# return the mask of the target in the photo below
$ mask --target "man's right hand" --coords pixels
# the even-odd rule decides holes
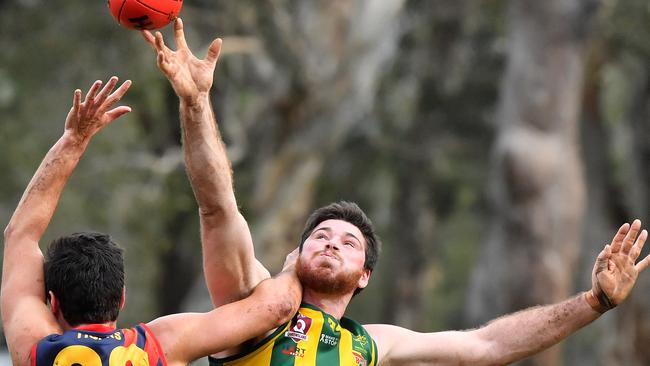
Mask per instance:
[[[233,189],[232,170],[210,100],[209,92],[213,82],[213,76],[221,46],[221,40],[217,38],[211,43],[205,59],[201,60],[195,57],[187,45],[184,34],[182,21],[178,18],[174,26],[177,51],[172,50],[165,45],[162,35],[158,32],[154,35],[146,30],[142,32],[145,39],[158,55],[158,65],[170,82],[180,100],[180,114],[183,149],[188,176],[198,204],[201,223],[201,238],[204,261],[204,274],[213,303],[216,307],[247,297],[259,282],[270,276],[267,270],[256,260],[250,230],[246,221],[239,211]]]
[[[179,98],[191,104],[202,96],[207,96],[213,82],[213,76],[217,61],[220,52],[222,40],[218,38],[213,41],[210,46],[206,57],[202,60],[197,58],[188,47],[185,39],[182,20],[179,17],[175,22],[174,27],[175,39],[177,50],[174,51],[165,45],[162,34],[156,31],[155,36],[150,32],[146,30],[141,31],[145,39],[157,53],[157,62],[159,67],[169,80],[172,86]]]

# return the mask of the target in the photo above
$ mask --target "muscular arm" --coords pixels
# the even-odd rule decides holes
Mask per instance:
[[[528,357],[549,347],[596,319],[600,314],[592,309],[584,299],[584,295],[580,295],[561,303],[542,307],[536,307],[496,319],[480,329],[469,331],[454,331],[434,333],[419,333],[395,326],[385,325],[369,325],[365,327],[377,342],[380,365],[403,365],[425,363],[435,365],[503,365]]]
[[[67,118],[65,131],[63,135],[48,152],[27,187],[4,233],[4,255],[1,300],[3,325],[14,365],[28,365],[30,351],[33,345],[44,336],[53,333],[62,331],[46,304],[43,267],[43,256],[38,244],[52,217],[64,187],[84,152],[92,136],[100,129],[114,119],[129,111],[129,107],[119,107],[107,112],[105,111],[124,94],[131,83],[126,81],[114,94],[109,95],[117,82],[117,78],[112,78],[104,89],[97,94],[102,82],[96,82],[88,93],[85,103],[80,102],[80,90],[75,91],[73,106]]]
[[[221,45],[221,40],[217,39],[213,41],[204,60],[197,59],[188,47],[184,37],[182,22],[179,18],[174,25],[177,50],[173,51],[165,45],[161,34],[157,32],[155,37],[147,31],[142,32],[145,39],[157,53],[159,67],[169,80],[180,100],[181,125],[183,132],[183,147],[188,173],[199,207],[205,276],[214,305],[217,306],[240,299],[249,294],[254,286],[270,274],[255,258],[252,240],[248,224],[238,210],[233,189],[231,169],[209,100],[209,94],[213,81],[213,76]]]
[[[39,240],[51,218],[65,184],[83,152],[84,147],[76,144],[64,136],[49,151],[28,186],[4,233],[5,240],[1,299],[3,324],[13,362],[18,365],[27,365],[30,350],[37,340],[49,334],[60,332],[60,328],[46,305],[43,266],[43,256],[38,245]]]
[[[194,313],[176,314],[160,318],[149,323],[149,327],[158,339],[170,366],[183,365],[198,358],[234,347],[250,339],[263,335],[270,330],[290,320],[299,307],[302,294],[302,290],[294,270],[283,272],[274,278],[266,279],[259,284],[250,296],[242,300],[224,305],[204,314]]]
[[[245,297],[260,281],[269,276],[268,272],[255,258],[252,239],[247,222],[238,210],[233,189],[231,167],[213,114],[208,95],[204,94],[197,100],[181,99],[180,104],[184,154],[189,178],[199,205],[199,212],[201,223],[201,235],[205,277],[214,305],[219,306]]]
[[[496,319],[480,329],[462,332],[419,333],[398,327],[386,325],[370,325],[366,327],[377,343],[380,365],[406,365],[423,363],[439,365],[498,365],[507,364],[535,354],[557,343],[599,317],[601,313],[610,309],[625,300],[631,291],[639,274],[647,268],[650,263],[650,255],[635,264],[649,234],[644,229],[639,235],[641,224],[639,220],[635,220],[632,225],[624,224],[614,237],[611,244],[606,246],[597,258],[592,275],[592,290],[560,303],[532,308]]]

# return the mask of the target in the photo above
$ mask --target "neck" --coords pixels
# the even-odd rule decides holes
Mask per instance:
[[[329,314],[340,320],[353,296],[353,292],[342,295],[323,294],[307,288],[303,289],[303,296],[302,301],[309,304],[317,307]]]
[[[111,330],[116,329],[116,321],[101,323],[96,323],[80,324],[73,326],[66,322],[68,321],[63,321],[63,323],[61,324],[64,331],[72,329],[84,329],[103,328],[107,328]]]

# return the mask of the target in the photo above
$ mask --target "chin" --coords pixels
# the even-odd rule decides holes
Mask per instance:
[[[347,273],[339,271],[335,271],[331,261],[314,261],[311,263],[304,263],[299,260],[296,267],[298,276],[303,286],[320,293],[342,295],[352,292],[356,289],[360,277],[363,273]]]

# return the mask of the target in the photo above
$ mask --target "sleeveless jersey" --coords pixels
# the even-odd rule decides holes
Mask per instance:
[[[376,345],[368,333],[359,323],[344,317],[340,322],[334,317],[311,305],[303,303],[297,314],[291,321],[280,327],[262,341],[242,353],[224,358],[209,358],[210,366],[369,366],[376,366]]]
[[[144,323],[133,328],[127,329],[113,329],[100,325],[92,325],[68,330],[61,334],[53,334],[44,338],[33,347],[31,357],[31,366],[121,366],[127,365],[138,366],[167,366],[163,352],[157,340]]]

